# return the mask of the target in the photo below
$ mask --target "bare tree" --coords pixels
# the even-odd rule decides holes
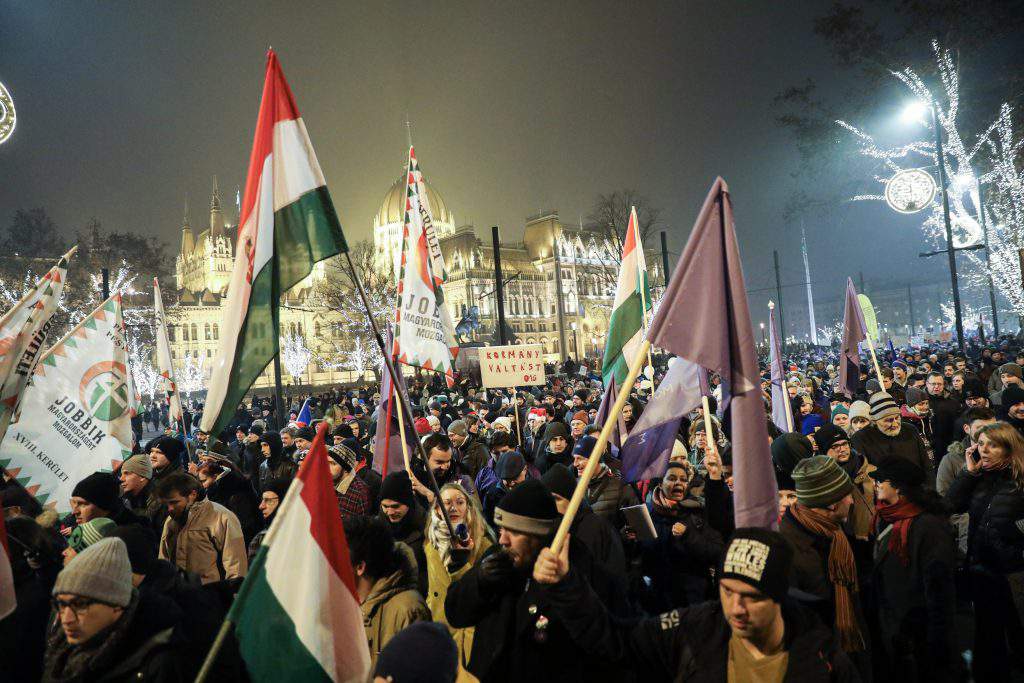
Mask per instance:
[[[645,246],[661,227],[661,209],[650,205],[646,197],[632,189],[624,189],[598,195],[591,213],[586,218],[583,237],[584,245],[588,252],[595,255],[601,266],[594,271],[606,296],[614,296],[631,209],[636,208],[640,240]]]

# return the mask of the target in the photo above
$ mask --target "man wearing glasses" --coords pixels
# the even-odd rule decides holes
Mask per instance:
[[[181,638],[176,631],[182,617],[181,609],[161,595],[149,594],[142,597],[133,589],[131,569],[126,546],[121,539],[110,537],[97,542],[78,554],[58,575],[52,592],[55,617],[61,628],[53,632],[48,640],[44,663],[44,680],[151,680],[177,681],[189,679],[194,672],[182,670]]]

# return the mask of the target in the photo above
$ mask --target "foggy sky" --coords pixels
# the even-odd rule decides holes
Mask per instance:
[[[753,290],[774,285],[770,250],[782,251],[784,283],[802,282],[798,225],[786,225],[782,213],[797,156],[791,138],[772,121],[771,99],[782,88],[811,76],[828,81],[831,61],[810,28],[822,2],[589,2],[160,3],[5,3],[0,6],[0,78],[12,92],[19,118],[14,137],[0,148],[0,229],[17,208],[43,207],[68,232],[96,216],[106,228],[160,235],[176,253],[186,194],[192,206],[193,227],[206,227],[211,177],[218,174],[224,203],[233,206],[234,188],[244,184],[268,46],[276,49],[303,115],[349,241],[369,237],[372,217],[404,165],[407,116],[423,171],[463,223],[474,223],[484,239],[494,223],[512,240],[521,236],[525,215],[556,208],[569,224],[588,213],[598,192],[634,187],[661,208],[673,251],[680,249],[716,174],[730,183],[748,285]],[[807,225],[816,295],[829,298],[840,296],[845,277],[927,279],[943,278],[942,263],[918,261],[915,253],[926,248],[913,219],[901,218],[880,206],[850,208],[841,225]],[[769,293],[752,292],[752,310],[763,306]],[[789,288],[794,307],[805,293]],[[828,88],[857,87],[841,80]]]

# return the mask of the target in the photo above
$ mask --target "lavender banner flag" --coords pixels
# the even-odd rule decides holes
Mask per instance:
[[[780,342],[776,329],[774,306],[770,311],[770,332],[769,330],[771,385],[772,420],[781,432],[787,432],[792,430],[790,423],[792,418],[787,414],[790,409],[788,392],[785,387],[785,370],[783,366]]]
[[[633,482],[663,476],[683,417],[701,403],[702,390],[699,376],[702,368],[682,358],[673,358],[667,372],[623,445],[621,449],[622,476],[625,481]]]
[[[376,427],[373,443],[373,469],[383,476],[404,469],[405,465],[398,422],[400,407],[394,401],[394,392],[386,364],[382,359],[381,401],[377,408]],[[396,364],[399,380],[398,392],[405,404],[409,405],[408,393],[401,371],[401,366]],[[405,425],[406,438],[410,448],[415,448],[415,433],[412,425]],[[392,334],[389,328],[386,333],[385,348],[392,349]]]
[[[852,279],[848,277],[844,313],[844,321],[839,360],[839,377],[838,390],[847,396],[852,398],[859,387],[860,360],[859,344],[866,341],[867,335],[867,328]]]
[[[648,337],[652,344],[719,374],[722,380],[722,412],[731,402],[731,430],[733,445],[735,526],[775,527],[777,523],[777,490],[769,448],[766,416],[760,389],[760,375],[728,188],[722,178],[717,178],[706,199],[689,239],[669,282],[661,305],[650,326]]]

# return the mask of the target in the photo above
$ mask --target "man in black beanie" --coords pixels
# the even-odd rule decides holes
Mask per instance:
[[[561,518],[552,495],[540,480],[528,479],[509,491],[499,503],[495,512],[495,522],[499,530],[499,543],[488,550],[480,561],[449,586],[444,608],[449,626],[453,628],[476,627],[467,670],[482,681],[600,680],[609,673],[603,660],[584,657],[580,649],[570,640],[564,627],[549,611],[544,587],[529,580],[538,553],[553,537]],[[601,597],[611,603],[621,591],[593,561],[586,548],[577,540],[569,539],[569,556],[580,565],[593,567],[589,577]]]
[[[147,447],[153,472],[151,482],[154,487],[165,477],[172,472],[182,469],[184,465],[183,458],[185,451],[184,443],[178,439],[168,436],[164,436],[150,441]]]
[[[557,557],[548,547],[541,550],[532,575],[535,581],[547,587],[547,595],[555,616],[564,624],[574,642],[591,655],[605,656],[613,662],[630,663],[640,680],[761,681],[805,680],[846,682],[859,680],[848,658],[836,645],[830,631],[808,610],[788,597],[792,551],[787,541],[776,532],[755,528],[737,528],[718,563],[719,599],[673,611],[635,623],[613,620],[586,582],[574,568],[565,546]]]
[[[117,524],[126,525],[130,524],[144,526],[149,526],[149,520],[138,516],[129,511],[120,498],[120,488],[118,480],[112,472],[95,472],[78,482],[72,492],[70,503],[77,524],[80,525],[93,519],[104,517],[111,519]]]
[[[378,516],[388,524],[396,541],[404,543],[412,549],[418,567],[418,586],[424,595],[427,587],[427,562],[423,543],[427,519],[425,510],[417,502],[408,473],[402,470],[390,474],[384,478],[381,486]]]

